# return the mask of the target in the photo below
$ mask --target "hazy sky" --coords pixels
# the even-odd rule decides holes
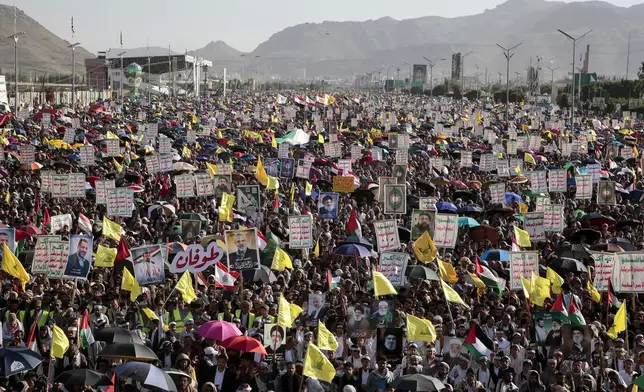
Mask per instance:
[[[307,22],[359,20],[375,19],[385,16],[401,19],[432,15],[451,17],[479,13],[504,2],[503,0],[452,0],[448,1],[432,0],[327,0],[323,2],[312,2],[304,0],[240,1],[186,0],[182,1],[160,0],[121,0],[99,1],[77,0],[15,0],[17,7],[57,35],[71,41],[70,21],[73,15],[76,35],[74,39],[91,52],[119,46],[119,32],[123,30],[123,44],[125,48],[145,47],[148,39],[151,46],[171,47],[174,51],[181,52],[202,47],[210,41],[221,40],[241,51],[251,51],[275,33],[289,26]],[[621,6],[631,6],[644,0],[608,0],[613,4]],[[14,5],[14,0],[1,0],[0,3]]]

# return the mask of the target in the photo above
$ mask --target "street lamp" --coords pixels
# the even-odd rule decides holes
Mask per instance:
[[[120,82],[119,93],[121,101],[123,101],[123,77],[124,71],[123,56],[128,52],[124,51],[123,51],[116,56],[120,58]]]
[[[433,95],[433,68],[436,64],[437,61],[444,61],[447,59],[443,58],[435,58],[434,60],[430,60],[430,59],[424,56],[422,57],[427,61],[430,68],[430,97],[434,96]]]
[[[514,50],[523,43],[522,43],[517,44],[512,47],[507,49],[499,44],[497,43],[496,45],[501,48],[506,59],[506,96],[505,119],[508,124],[509,128],[509,83],[510,61],[514,54]]]
[[[75,43],[67,46],[72,49],[72,66],[73,70],[72,77],[72,108],[74,104],[75,105],[76,101],[76,97],[75,76],[76,69],[75,62],[75,48],[81,44],[77,42]]]
[[[553,68],[549,66],[545,66],[551,71],[551,103],[554,104],[556,99],[556,95],[554,81],[554,71],[560,68],[558,67]]]
[[[460,110],[461,114],[463,113],[464,99],[464,59],[474,51],[471,51],[466,54],[461,56],[461,99]]]
[[[18,43],[19,37],[26,34],[23,30],[5,38],[14,40],[14,63],[15,61],[14,68],[15,80],[14,87],[15,91],[14,92],[15,97],[14,108],[14,115],[17,115],[19,106],[19,99],[18,84],[19,80],[18,71]]]
[[[574,121],[575,99],[575,90],[574,92],[575,84],[575,61],[576,43],[581,40],[587,35],[593,31],[592,29],[588,31],[582,35],[576,38],[568,34],[559,28],[557,31],[564,35],[571,41],[573,45],[572,58],[573,62],[572,63],[572,80],[571,82],[572,86],[571,93],[572,91],[571,97],[572,95],[571,102],[571,130],[574,131]],[[580,75],[580,79],[579,83],[581,84],[581,73]]]

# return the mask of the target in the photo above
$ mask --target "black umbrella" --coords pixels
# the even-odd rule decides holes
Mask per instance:
[[[125,377],[130,378],[141,383],[144,387],[148,388],[153,387],[165,391],[170,391],[177,392],[177,383],[175,383],[169,374],[163,370],[148,363],[140,362],[127,362],[114,368],[113,371],[121,377]]]
[[[60,374],[55,381],[63,384],[66,386],[76,385],[87,386],[105,386],[112,385],[112,381],[104,374],[88,369],[75,369],[73,370],[67,371]]]
[[[587,272],[587,268],[583,263],[576,259],[563,257],[555,259],[549,263],[549,267],[554,270],[566,273],[569,272]]]
[[[405,375],[394,380],[391,384],[393,388],[402,390],[415,392],[422,391],[442,391],[446,386],[438,379],[434,377],[418,374]]]
[[[398,230],[399,240],[403,242],[409,242],[411,239],[411,230],[405,227],[400,227],[399,225]]]
[[[610,243],[616,244],[626,251],[635,251],[636,247],[634,246],[630,240],[623,238],[617,237],[613,237],[615,238],[611,238],[607,241]]]
[[[137,361],[153,361],[158,360],[157,355],[148,347],[142,344],[136,343],[112,343],[105,347],[98,355],[101,357],[113,358]]]
[[[414,265],[412,266],[408,266],[405,272],[406,276],[410,278],[419,278],[425,280],[432,280],[439,281],[440,279],[437,273],[429,268],[421,265]]]
[[[339,246],[345,244],[354,244],[361,245],[370,250],[373,249],[373,244],[367,240],[363,238],[356,236],[350,236],[346,238],[337,246]]]
[[[569,239],[572,244],[581,244],[585,243],[588,244],[592,244],[598,240],[601,236],[601,233],[598,231],[590,229],[583,229],[577,231],[571,235],[570,239]]]
[[[108,343],[136,343],[143,344],[143,341],[137,336],[130,331],[123,328],[117,327],[109,327],[98,330],[94,336],[95,341],[100,341]]]
[[[591,260],[591,255],[588,249],[582,244],[567,244],[561,246],[554,251],[553,255],[560,258],[562,257],[566,258],[570,258],[578,260]]]
[[[428,191],[433,192],[436,190],[436,186],[433,184],[424,180],[418,180],[416,184],[418,188],[424,190]]]
[[[4,348],[0,348],[1,367],[0,368],[0,377],[5,378],[15,374],[32,370],[36,368],[43,360],[42,356],[35,352],[26,348],[18,347],[8,347]]]

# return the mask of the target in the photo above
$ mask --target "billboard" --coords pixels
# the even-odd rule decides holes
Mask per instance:
[[[413,73],[411,87],[422,87],[427,79],[427,65],[423,64],[413,64]]]

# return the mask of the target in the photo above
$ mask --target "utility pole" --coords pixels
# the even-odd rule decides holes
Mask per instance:
[[[444,61],[447,59],[443,58],[438,58],[438,57],[433,60],[431,60],[423,55],[423,58],[427,61],[430,68],[430,97],[433,97],[433,68],[439,60],[440,61]]]
[[[18,62],[18,41],[20,36],[25,34],[25,32],[18,32],[6,38],[14,40],[14,79],[15,77],[14,84],[14,93],[15,97],[14,108],[14,115],[17,115],[19,107],[19,92],[18,85],[19,81]]]
[[[512,47],[506,48],[497,43],[496,45],[501,48],[506,59],[506,98],[505,117],[506,123],[507,121],[509,125],[509,82],[510,62],[511,58],[515,55],[514,50],[522,44],[522,43],[517,44]],[[501,75],[499,72],[499,77]]]
[[[76,74],[75,53],[75,48],[81,44],[77,42],[75,43],[67,46],[72,49],[72,66],[73,70],[72,77],[72,107],[75,105],[76,101],[76,89],[75,78]]]
[[[573,59],[572,64],[572,75],[571,86],[572,84],[571,93],[572,91],[571,98],[572,96],[571,103],[571,131],[574,131],[574,127],[575,93],[574,89],[575,85],[575,75],[576,47],[576,43],[581,40],[587,35],[593,31],[592,29],[580,36],[575,38],[560,29],[557,30],[571,41],[573,45],[572,58]],[[581,73],[580,75],[580,79],[579,83],[581,84]]]
[[[627,51],[626,71],[626,80],[630,79],[629,78],[629,70],[630,56],[631,38],[631,33],[629,32],[628,44]]]
[[[464,99],[464,59],[474,51],[471,51],[466,54],[461,56],[461,94],[460,111],[461,115],[463,113]]]
[[[554,71],[560,68],[558,67],[553,68],[549,66],[545,67],[548,68],[551,72],[551,103],[553,103],[554,105],[556,98],[556,88],[554,82]]]

